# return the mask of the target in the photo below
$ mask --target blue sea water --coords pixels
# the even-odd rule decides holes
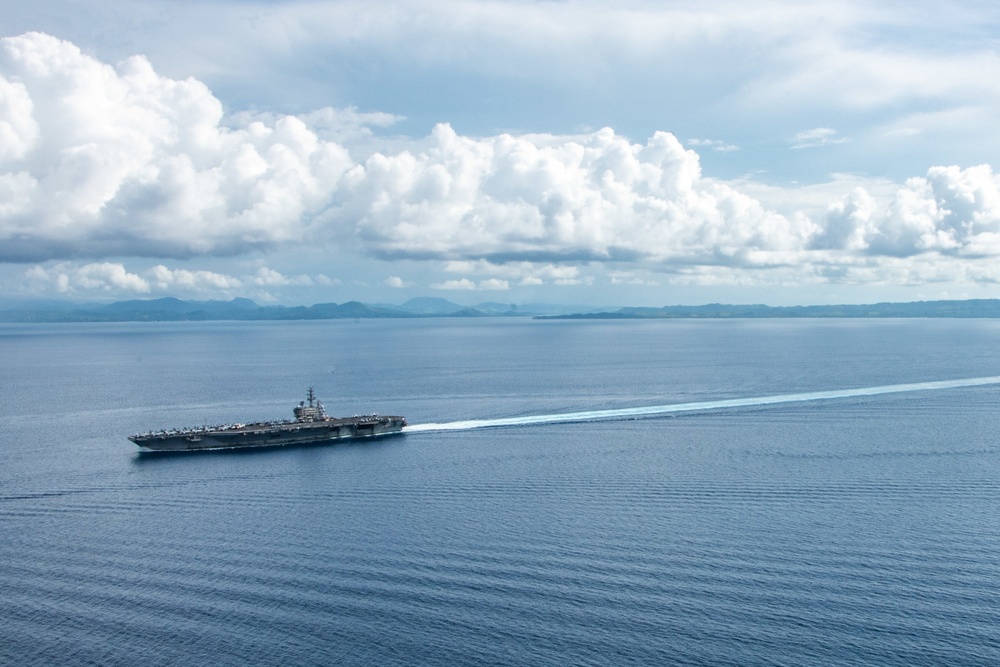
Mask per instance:
[[[435,319],[374,321],[0,325],[0,665],[1000,665],[1000,384],[991,384],[755,405],[749,398],[1000,376],[1000,322],[985,320],[560,321]],[[413,425],[448,424],[371,442],[237,452],[143,455],[125,437],[147,429],[287,416],[312,385],[333,414],[404,414]],[[599,420],[468,429],[455,422],[603,411],[620,415]],[[730,400],[746,404],[639,418],[629,408]]]

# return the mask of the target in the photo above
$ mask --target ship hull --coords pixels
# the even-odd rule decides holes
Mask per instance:
[[[275,426],[270,424],[248,425],[237,428],[214,430],[199,430],[174,433],[167,432],[130,436],[130,440],[144,450],[157,452],[237,449],[330,443],[339,441],[372,438],[401,433],[406,423],[404,418],[376,416],[366,418],[338,419],[301,423],[293,422]]]

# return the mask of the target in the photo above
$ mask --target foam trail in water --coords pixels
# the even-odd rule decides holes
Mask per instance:
[[[744,398],[650,406],[504,418],[460,421],[445,423],[416,424],[405,427],[405,432],[442,431],[465,430],[495,427],[605,420],[663,415],[682,412],[719,409],[846,398],[894,393],[936,390],[1000,384],[1000,376],[985,377],[891,385],[871,387]]]

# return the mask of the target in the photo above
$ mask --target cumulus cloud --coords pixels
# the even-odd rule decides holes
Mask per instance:
[[[281,286],[310,286],[314,285],[316,281],[311,277],[307,275],[287,276],[276,270],[265,267],[260,267],[252,279],[253,285],[270,287]]]
[[[337,215],[353,221],[373,252],[381,256],[444,259],[484,258],[492,261],[629,260],[768,264],[768,254],[802,247],[813,232],[811,223],[766,211],[759,203],[729,186],[703,179],[697,154],[684,148],[673,135],[659,131],[646,144],[635,144],[607,129],[579,137],[501,135],[479,139],[458,136],[450,126],[440,124],[433,132],[434,145],[422,153],[376,154],[344,175],[343,204]]]
[[[145,294],[151,291],[150,281],[137,274],[128,272],[122,264],[104,262],[88,264],[84,266],[72,266],[68,264],[61,264],[47,268],[40,266],[31,267],[24,275],[35,286],[41,288],[53,288],[57,291],[64,294],[93,291],[104,292]]]
[[[331,107],[325,107],[317,110],[298,115],[297,118],[307,125],[319,138],[344,144],[370,139],[374,136],[373,128],[384,129],[404,120],[402,116],[381,112],[363,112],[354,107],[339,109]],[[285,115],[267,112],[237,112],[230,116],[231,124],[245,126],[255,122],[260,122],[266,125],[273,125],[283,119]]]
[[[617,285],[657,286],[660,284],[654,279],[638,275],[634,272],[628,271],[612,271],[610,275],[611,283]]]
[[[393,125],[404,119],[402,116],[381,112],[361,112],[355,107],[340,109],[326,107],[319,110],[305,114],[300,118],[311,127],[333,139],[342,142],[362,138],[368,138],[373,135],[372,128],[385,128]]]
[[[582,276],[580,267],[572,265],[560,265],[521,261],[495,263],[481,259],[479,260],[460,260],[446,262],[443,267],[444,272],[491,276],[502,279],[509,288],[510,281],[514,281],[523,286],[536,286],[548,284],[563,285],[577,285],[592,282],[593,276]]]
[[[4,205],[0,212],[0,260],[21,261],[83,257],[149,256],[184,257],[199,254],[236,254],[281,242],[300,243],[312,229],[359,239],[364,250],[383,257],[549,261],[561,258],[767,264],[767,253],[801,247],[811,230],[807,224],[772,213],[731,187],[702,180],[698,158],[668,133],[656,133],[646,144],[635,144],[608,129],[578,137],[503,135],[478,139],[459,136],[448,124],[435,127],[426,150],[373,154],[355,165],[342,145],[321,139],[301,119],[287,116],[258,119],[237,130],[223,127],[221,103],[196,80],[175,81],[157,75],[146,60],[136,56],[112,67],[80,52],[73,44],[33,32],[0,41],[0,75],[7,90],[3,131],[12,138],[0,176]]]
[[[329,277],[324,274],[317,274],[315,277],[315,281],[317,285],[326,286],[338,285],[342,282],[338,279],[334,279]]]
[[[157,75],[144,57],[132,57],[113,67],[82,53],[75,45],[44,34],[32,33],[0,41],[0,261],[29,261],[78,256],[99,257],[130,255],[181,257],[202,254],[234,254],[299,237],[309,216],[327,205],[339,177],[351,164],[345,149],[336,143],[320,141],[300,119],[285,116],[268,123],[256,121],[239,130],[222,127],[222,104],[197,80],[174,81]]]
[[[857,189],[828,209],[821,232],[814,240],[814,248],[837,248],[875,256],[909,257],[929,253],[966,258],[1000,257],[1000,178],[988,164],[963,169],[956,166],[931,168],[925,177],[910,178],[882,208],[864,189]]]
[[[93,290],[97,289],[129,291],[139,293],[146,293],[150,291],[149,282],[141,277],[126,271],[122,265],[110,263],[97,263],[82,267],[75,272],[74,281],[82,290]]]
[[[394,288],[399,289],[411,286],[411,284],[407,282],[398,276],[390,276],[383,282],[386,286]]]
[[[262,267],[252,275],[236,276],[205,270],[173,269],[160,264],[141,271],[129,271],[123,264],[115,262],[94,262],[80,265],[72,262],[59,262],[49,266],[37,265],[27,270],[24,274],[29,283],[37,290],[54,290],[67,295],[79,295],[93,292],[121,297],[140,295],[184,293],[194,295],[219,295],[228,296],[245,293],[254,287],[304,287],[335,284],[329,277],[301,275],[290,277],[267,267]]]
[[[669,275],[668,280],[703,281],[802,280],[849,281],[880,272],[889,280],[934,279],[927,258],[950,258],[948,275],[986,282],[994,274],[974,263],[1000,256],[1000,184],[990,165],[934,167],[886,193],[859,184],[815,213],[772,210],[740,184],[703,177],[698,154],[664,131],[638,143],[608,128],[578,135],[461,136],[448,124],[438,124],[427,138],[395,141],[394,148],[353,158],[341,142],[398,121],[395,115],[326,109],[298,117],[267,114],[224,116],[221,104],[200,81],[163,78],[140,56],[111,67],[64,41],[39,33],[0,39],[0,262],[59,262],[29,270],[28,277],[60,290],[115,290],[138,294],[175,289],[219,291],[334,284],[327,276],[287,275],[267,267],[245,277],[158,267],[132,274],[117,260],[123,257],[180,257],[241,254],[279,244],[320,246],[326,237],[364,256],[439,262],[455,277],[432,286],[444,290],[509,290],[511,285],[579,285],[594,280],[582,267],[607,266],[612,283],[651,282],[649,271]],[[834,129],[821,127],[797,134],[792,146],[802,148],[845,141]],[[727,150],[718,140],[690,140],[687,146]],[[909,260],[924,268],[906,276],[900,267]],[[407,284],[396,275],[384,284],[398,287]]]
[[[162,265],[156,265],[143,274],[156,289],[163,291],[178,289],[186,291],[201,291],[218,290],[223,291],[237,289],[243,286],[243,281],[235,277],[204,270],[170,269]]]
[[[470,291],[476,289],[476,284],[472,281],[466,278],[450,280],[435,284],[433,284],[431,288],[443,290],[463,290]]]
[[[479,281],[478,283],[466,278],[450,280],[435,284],[430,287],[441,290],[485,291],[505,291],[509,289],[509,283],[505,280],[494,278]]]
[[[494,278],[481,281],[478,285],[478,289],[483,290],[488,290],[505,291],[509,289],[509,283],[505,280]]]

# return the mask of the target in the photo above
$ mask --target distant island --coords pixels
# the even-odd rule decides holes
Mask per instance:
[[[307,306],[260,305],[250,299],[238,298],[227,301],[190,301],[168,297],[155,299],[121,301],[101,304],[79,304],[57,301],[30,301],[14,304],[0,310],[0,323],[185,321],[205,321],[228,320],[263,321],[451,317],[528,317],[576,313],[588,307],[578,305],[481,303],[473,307],[459,305],[445,299],[425,297],[411,299],[402,305],[369,304],[353,301],[340,304],[324,303]]]
[[[596,308],[578,305],[481,303],[474,306],[461,306],[445,299],[425,297],[412,299],[400,305],[369,304],[353,301],[341,304],[325,303],[308,306],[262,306],[249,299],[238,298],[227,301],[188,301],[170,297],[157,299],[121,301],[103,304],[78,304],[56,301],[22,302],[0,311],[0,323],[190,321],[239,320],[254,321],[453,317],[526,317],[563,320],[678,319],[795,318],[1000,318],[1000,299],[953,300],[857,305],[786,306],[714,304],[687,306]]]
[[[779,318],[1000,318],[1000,299],[972,299],[968,300],[950,300],[895,303],[890,302],[860,305],[770,306],[759,304],[744,305],[712,304],[693,306],[629,307],[608,311],[565,314],[541,315],[539,319],[682,319]]]

